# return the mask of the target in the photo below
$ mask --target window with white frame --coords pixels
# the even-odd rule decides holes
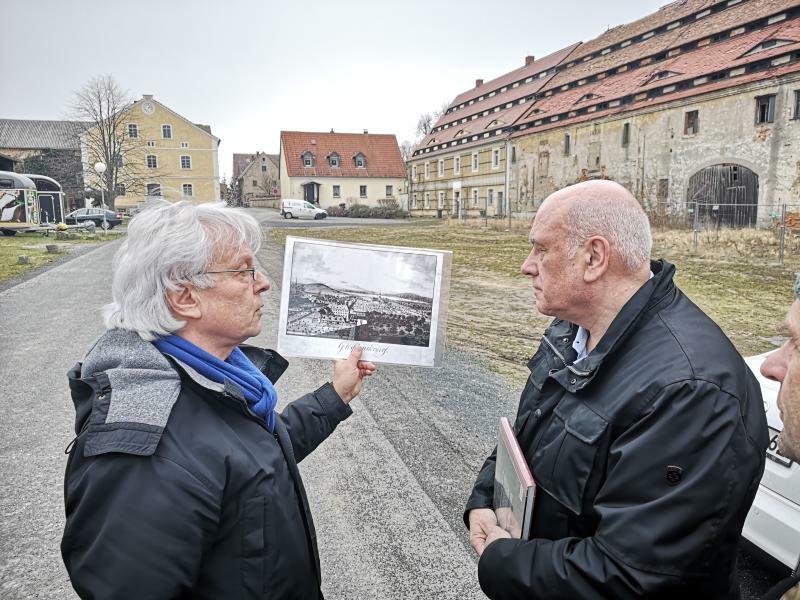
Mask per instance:
[[[156,183],[147,183],[146,186],[146,196],[161,196],[161,188],[160,184]]]
[[[360,185],[359,189],[360,191],[360,197],[362,198],[366,198],[367,196],[367,186],[365,185]]]
[[[191,156],[187,155],[182,155],[180,158],[180,164],[182,169],[191,169],[192,167],[191,160]]]
[[[333,192],[333,197],[336,198],[340,198],[341,194],[340,187],[340,185],[334,185],[332,186]]]
[[[487,205],[490,206],[494,206],[494,190],[490,188],[487,193]]]
[[[171,125],[167,124],[163,124],[162,127],[162,138],[165,139],[171,139],[172,137],[172,132]]]
[[[472,190],[472,204],[473,208],[478,206],[479,198],[479,190],[476,188]]]
[[[439,192],[438,204],[438,208],[440,209],[444,209],[445,203],[446,194],[443,190]]]
[[[478,172],[479,166],[479,156],[477,152],[472,153],[472,172],[474,173]]]
[[[340,158],[338,154],[339,153],[333,152],[335,153],[330,154],[328,158],[329,158],[329,166],[335,168],[340,166]]]
[[[131,124],[128,124],[128,137],[131,138],[138,138],[139,134],[138,125],[133,123],[129,123]]]
[[[418,207],[418,200],[417,195],[415,192],[412,196],[412,208],[417,209]]]
[[[412,179],[416,180],[417,176],[417,165],[415,164],[416,165],[412,165]]]
[[[356,168],[365,168],[366,166],[366,158],[363,154],[359,152],[354,158]]]
[[[391,185],[386,185],[385,190],[385,194],[387,198],[389,198],[393,197],[393,186]]]
[[[426,209],[430,208],[430,192],[425,192],[424,199],[424,208]]]
[[[424,166],[424,178],[427,179],[429,178],[430,174],[430,167],[429,162],[426,162]]]
[[[156,145],[155,141],[149,140],[146,143],[147,147],[155,147]]]
[[[500,162],[500,148],[496,148],[492,150],[492,168],[495,169],[499,168]]]
[[[193,184],[189,183],[184,183],[182,186],[182,191],[184,196],[193,196]]]
[[[256,179],[252,179],[252,185],[253,187],[257,187],[258,185],[258,180]]]
[[[504,205],[503,204],[503,191],[498,191],[497,194],[497,204],[500,209],[503,209]]]
[[[309,168],[314,166],[314,157],[313,153],[307,151],[302,154],[303,168]]]
[[[180,145],[182,149],[190,148],[189,147],[189,143],[190,142],[182,141]]]
[[[461,158],[460,156],[456,156],[455,158],[454,156],[454,174],[456,175],[460,175],[461,173]]]
[[[149,168],[158,168],[158,165],[157,156],[151,154],[146,156],[146,166]]]
[[[445,160],[443,159],[439,159],[438,164],[438,176],[440,177],[444,176],[445,166]]]

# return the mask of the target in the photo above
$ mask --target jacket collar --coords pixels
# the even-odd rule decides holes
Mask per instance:
[[[551,358],[546,361],[536,360],[536,355],[529,363],[532,373],[532,381],[540,388],[548,377],[553,378],[568,391],[574,393],[588,385],[600,370],[604,361],[637,330],[643,319],[647,318],[664,300],[672,296],[676,290],[673,280],[675,269],[674,265],[662,259],[657,261],[651,261],[651,270],[654,276],[637,290],[614,319],[597,346],[590,352],[588,356],[576,365],[571,364],[577,356],[571,346],[578,328],[575,324],[556,319],[545,332],[541,347]]]

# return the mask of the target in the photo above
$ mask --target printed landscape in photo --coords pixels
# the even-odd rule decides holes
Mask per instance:
[[[436,255],[385,250],[340,247],[336,249],[335,260],[329,246],[298,242],[294,246],[292,260],[286,331],[289,335],[426,347],[430,344],[436,262]]]

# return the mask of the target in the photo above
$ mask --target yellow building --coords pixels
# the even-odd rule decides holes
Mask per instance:
[[[118,209],[132,208],[145,202],[148,197],[162,197],[172,201],[191,199],[199,201],[214,201],[220,198],[219,183],[218,150],[220,139],[213,135],[209,126],[194,123],[154,99],[152,95],[145,95],[127,109],[123,122],[124,134],[128,139],[129,149],[122,160],[122,183],[117,186],[115,205]],[[97,160],[90,157],[85,143],[83,143],[84,164],[91,165]],[[98,188],[97,174],[85,173],[86,180]]]

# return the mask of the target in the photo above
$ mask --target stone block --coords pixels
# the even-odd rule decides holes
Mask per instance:
[[[30,258],[26,255],[19,255],[18,258],[18,264],[30,264]]]

